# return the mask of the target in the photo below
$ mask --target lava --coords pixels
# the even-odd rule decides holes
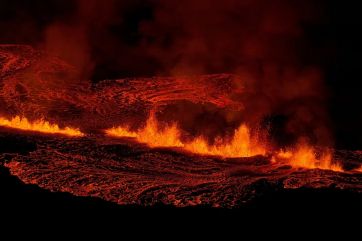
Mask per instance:
[[[211,207],[233,208],[246,205],[267,192],[287,191],[291,189],[305,193],[305,188],[313,189],[348,190],[357,193],[362,193],[362,174],[355,172],[337,172],[319,169],[291,168],[282,163],[269,164],[269,158],[260,156],[243,158],[237,160],[223,161],[212,156],[192,155],[185,153],[138,146],[133,143],[114,139],[106,141],[102,138],[92,138],[88,136],[81,138],[59,138],[54,135],[31,135],[4,130],[0,134],[0,141],[16,140],[10,144],[19,146],[30,142],[37,143],[22,155],[9,155],[7,150],[7,154],[0,155],[0,160],[12,158],[3,165],[10,170],[11,174],[20,178],[24,183],[36,185],[54,192],[66,192],[78,196],[96,197],[122,205],[131,205],[150,206],[163,204],[178,207],[186,207],[200,205]],[[337,160],[343,160],[343,164],[362,163],[362,153],[336,150],[333,154]],[[354,161],[347,157],[354,156]]]
[[[151,147],[183,147],[184,145],[180,140],[180,132],[176,124],[168,126],[161,130],[157,121],[153,115],[146,121],[146,126],[142,129],[136,132],[131,131],[126,127],[118,127],[109,129],[105,131],[109,136],[122,137],[131,137],[135,138],[140,142],[148,144]]]
[[[205,155],[213,155],[225,157],[247,157],[259,155],[265,155],[266,151],[265,147],[254,138],[251,137],[249,128],[243,124],[236,130],[230,142],[228,142],[219,138],[216,139],[215,144],[211,145],[208,142],[205,138],[201,136],[189,141],[183,141],[181,137],[181,132],[176,123],[162,129],[158,127],[161,126],[152,114],[147,121],[145,127],[135,132],[131,131],[126,127],[117,127],[106,130],[106,133],[111,136],[120,137],[133,137],[137,139],[137,141],[148,144],[151,147],[180,147],[187,151],[198,154]]]
[[[246,125],[242,124],[236,131],[235,129],[234,135],[230,142],[225,142],[224,140],[218,141],[218,143],[213,145],[209,145],[207,141],[203,137],[199,137],[190,142],[185,144],[185,149],[191,152],[202,154],[214,155],[228,157],[248,157],[266,154],[266,150],[265,146],[250,135],[250,130]]]
[[[17,116],[10,119],[5,119],[7,118],[0,117],[0,126],[29,131],[33,131],[45,133],[56,134],[60,134],[70,136],[83,136],[84,134],[78,129],[71,128],[69,127],[61,128],[56,124],[52,124],[47,121],[41,119],[33,122],[30,122],[27,118],[18,116]]]
[[[278,160],[287,161],[290,165],[294,167],[298,167],[310,169],[320,169],[338,171],[343,171],[342,167],[337,163],[333,163],[332,152],[329,150],[325,150],[319,153],[311,146],[307,144],[299,144],[294,148],[286,151],[282,150],[276,153],[273,157],[274,161]]]
[[[135,131],[131,131],[128,127],[115,127],[105,131],[107,135],[117,137],[125,137],[136,138],[137,142],[145,143],[151,147],[179,147],[192,153],[203,155],[211,155],[230,158],[245,157],[250,157],[260,155],[264,156],[267,155],[267,144],[259,141],[251,136],[249,128],[244,123],[235,131],[231,140],[227,141],[220,138],[216,139],[214,144],[210,145],[204,137],[200,136],[195,138],[190,141],[183,141],[181,137],[181,131],[175,123],[162,129],[153,114],[152,114],[148,119],[145,126],[139,130]],[[285,162],[294,167],[298,168],[331,170],[336,171],[343,171],[342,167],[337,163],[333,163],[332,154],[330,150],[325,150],[319,153],[310,145],[303,143],[287,150],[282,150],[277,152],[273,152],[272,157],[272,162]]]
[[[0,46],[0,65],[5,66],[0,74],[0,112],[16,115],[13,119],[0,118],[0,125],[15,129],[1,128],[0,141],[9,145],[1,145],[4,153],[14,153],[3,155],[4,165],[25,183],[31,183],[52,191],[69,192],[75,195],[97,197],[120,204],[130,204],[151,205],[159,202],[180,207],[202,204],[218,207],[232,207],[259,195],[260,185],[278,189],[299,188],[305,186],[316,188],[335,187],[342,189],[360,189],[362,154],[318,147],[312,142],[301,143],[287,142],[287,148],[280,152],[280,146],[268,138],[267,129],[256,131],[259,122],[250,118],[258,112],[254,107],[246,108],[254,100],[252,96],[246,101],[239,96],[249,96],[242,77],[229,74],[222,74],[188,77],[163,77],[108,80],[95,83],[73,83],[77,76],[70,66],[58,59],[42,55],[32,48]],[[22,130],[61,134],[83,138],[61,138],[57,135],[33,135],[33,133],[13,130]],[[34,112],[46,119],[34,121],[28,119]],[[30,152],[17,156],[16,151],[22,146]],[[132,138],[143,145],[113,137]],[[166,125],[162,118],[175,120]],[[171,151],[154,147],[172,147]],[[225,127],[222,131],[206,132]],[[70,127],[82,127],[83,132]],[[305,133],[300,130],[295,138]],[[306,124],[297,122],[295,126],[302,126]],[[235,90],[235,82],[241,85]],[[229,131],[231,126],[235,127],[235,131]],[[228,133],[220,138],[221,133]]]

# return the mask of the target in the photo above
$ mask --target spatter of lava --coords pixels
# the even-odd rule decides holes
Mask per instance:
[[[175,122],[163,124],[152,113],[165,110],[170,105],[183,101],[197,105],[208,105],[225,110],[242,111],[242,104],[229,96],[235,82],[240,82],[237,76],[225,74],[192,77],[127,79],[94,83],[77,81],[77,72],[70,66],[58,59],[36,51],[28,46],[0,45],[0,126],[3,140],[15,135],[36,144],[36,149],[26,154],[10,153],[12,158],[5,163],[12,173],[27,183],[32,183],[51,190],[71,192],[76,195],[95,196],[122,204],[142,204],[149,205],[160,202],[177,206],[185,206],[201,204],[231,207],[252,199],[256,194],[261,181],[269,188],[298,188],[306,185],[317,188],[333,185],[342,188],[356,188],[361,191],[361,176],[355,173],[361,165],[359,157],[349,159],[330,149],[316,148],[304,141],[288,149],[273,149],[263,133],[258,132],[243,123],[224,136],[210,140],[202,135],[190,135]],[[47,135],[34,134],[26,131],[39,132]]]
[[[147,144],[152,147],[178,147],[190,152],[202,155],[212,155],[229,158],[248,157],[261,155],[263,156],[267,155],[268,149],[267,143],[263,142],[251,136],[249,128],[243,124],[235,131],[231,139],[227,141],[218,138],[218,143],[211,145],[202,136],[186,141],[181,141],[181,130],[178,129],[176,124],[160,129],[155,117],[151,116],[147,121],[145,126],[141,129],[137,131],[131,131],[126,127],[117,127],[106,130],[107,135],[118,137],[127,137],[136,138],[139,142]],[[289,150],[271,151],[272,159],[273,162],[281,161],[289,164],[295,167],[314,168],[327,169],[337,171],[343,171],[342,167],[337,163],[333,163],[331,150],[325,150],[318,154],[314,148],[306,143],[301,143]]]
[[[56,124],[52,124],[47,121],[42,120],[38,120],[31,122],[26,118],[17,116],[11,119],[7,119],[0,117],[0,126],[2,126],[16,129],[29,131],[33,131],[51,134],[59,134],[71,136],[77,136],[79,137],[85,135],[78,129],[68,127],[62,128],[61,128]]]

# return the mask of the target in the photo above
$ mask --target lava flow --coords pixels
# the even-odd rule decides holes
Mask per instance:
[[[280,151],[275,154],[272,159],[273,162],[286,160],[290,165],[294,167],[298,167],[310,169],[320,169],[337,171],[341,172],[343,169],[340,164],[334,162],[332,156],[332,152],[329,150],[325,150],[319,153],[311,146],[306,144],[300,144],[291,150],[284,151]]]
[[[268,134],[259,131],[262,125],[251,116],[264,109],[253,106],[252,100],[259,100],[264,96],[247,91],[242,77],[230,74],[222,74],[186,77],[163,77],[110,80],[93,83],[76,82],[75,70],[62,61],[25,46],[0,46],[0,114],[0,125],[9,128],[0,128],[0,164],[25,183],[35,185],[54,192],[65,192],[79,196],[96,197],[123,205],[131,204],[146,205],[164,204],[179,207],[202,205],[231,208],[241,206],[266,193],[288,189],[310,188],[317,189],[330,187],[362,193],[362,176],[358,171],[362,162],[362,152],[330,149],[320,147],[313,142],[297,142],[300,136],[308,136],[307,129],[315,122],[310,113],[313,109],[305,109],[295,105],[299,103],[301,98],[293,92],[282,100],[290,106],[283,115],[294,116],[293,122],[288,122],[288,130],[292,130],[296,138],[284,145],[278,145]],[[61,138],[57,135],[34,135],[34,132],[61,134],[73,137],[83,136],[83,138]],[[34,121],[23,117],[33,117],[34,113],[47,119]],[[266,109],[280,110],[267,104]],[[273,96],[275,102],[284,96]],[[11,115],[17,115],[11,119],[3,118]],[[280,93],[289,93],[285,87]],[[252,105],[251,109],[244,108],[248,104]],[[154,147],[172,147],[167,149]],[[140,145],[134,141],[147,144]],[[312,98],[308,94],[305,99]]]
[[[247,157],[259,155],[265,155],[266,149],[264,145],[260,143],[255,139],[251,138],[250,131],[246,125],[242,125],[235,131],[231,141],[228,142],[219,138],[215,139],[215,144],[210,145],[205,138],[201,136],[193,139],[190,141],[183,141],[181,137],[181,132],[177,125],[173,124],[162,129],[158,126],[161,126],[152,114],[147,121],[145,127],[135,132],[131,131],[126,127],[117,127],[106,130],[106,133],[111,136],[120,137],[131,137],[135,138],[140,142],[148,144],[151,147],[180,147],[187,151],[198,154],[205,155],[212,155],[226,157]]]
[[[10,119],[5,119],[7,118],[0,117],[0,126],[2,126],[17,129],[28,131],[32,131],[53,134],[60,134],[70,136],[83,136],[83,133],[78,129],[71,128],[69,127],[61,128],[56,124],[52,124],[47,121],[43,120],[37,120],[33,122],[30,122],[27,118],[18,116],[17,116]]]
[[[153,114],[147,120],[145,127],[137,131],[131,131],[126,127],[115,127],[105,131],[107,135],[117,137],[125,137],[136,138],[138,142],[144,143],[152,147],[179,147],[189,152],[204,155],[212,155],[229,158],[246,157],[250,157],[260,155],[265,156],[267,153],[267,146],[266,144],[251,136],[249,128],[243,124],[235,131],[233,137],[228,141],[218,138],[215,140],[215,144],[210,145],[205,138],[201,136],[188,141],[183,141],[181,137],[181,131],[175,123],[162,129]],[[298,167],[312,169],[316,168],[321,169],[337,171],[344,171],[338,163],[334,163],[332,159],[332,153],[328,149],[319,153],[310,145],[304,143],[296,145],[296,147],[285,151],[273,152],[272,162],[285,162],[294,167]]]

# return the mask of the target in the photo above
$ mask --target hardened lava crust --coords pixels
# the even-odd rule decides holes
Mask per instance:
[[[119,205],[155,206],[160,204],[176,207],[204,206],[211,207],[234,208],[250,204],[269,193],[280,192],[287,190],[327,190],[338,191],[342,190],[358,194],[362,193],[362,173],[356,169],[362,162],[362,152],[333,150],[333,157],[345,168],[343,172],[329,170],[298,168],[286,164],[274,162],[269,155],[240,158],[227,158],[194,154],[178,148],[151,148],[130,138],[116,138],[105,135],[102,130],[122,124],[136,127],[143,124],[150,112],[156,110],[161,113],[169,113],[170,109],[200,106],[216,116],[220,113],[242,109],[243,105],[238,97],[245,89],[235,85],[237,76],[226,74],[179,78],[169,78],[163,77],[110,80],[94,83],[77,80],[77,71],[59,59],[51,57],[28,46],[2,45],[0,49],[0,115],[8,118],[17,115],[27,116],[30,120],[46,117],[48,121],[80,129],[86,135],[79,137],[70,137],[15,130],[10,128],[0,127],[0,152],[1,168],[6,168],[25,184],[32,184],[52,192],[70,193],[75,196],[93,197]]]

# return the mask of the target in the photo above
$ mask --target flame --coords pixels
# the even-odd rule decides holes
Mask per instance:
[[[69,127],[61,128],[56,124],[52,124],[47,121],[42,120],[38,120],[33,122],[30,122],[27,118],[18,116],[15,117],[11,119],[7,119],[2,117],[0,117],[0,126],[2,126],[23,130],[41,132],[43,133],[60,134],[71,136],[83,136],[84,134],[78,129],[71,128]]]
[[[307,144],[299,144],[294,150],[280,151],[276,154],[276,159],[286,160],[294,167],[299,167],[311,169],[317,169],[315,168],[321,169],[337,171],[343,171],[342,167],[339,164],[333,163],[332,154],[330,150],[326,150],[318,156],[314,148]],[[275,160],[275,156],[273,159]]]
[[[106,134],[110,136],[121,137],[130,137],[135,138],[140,142],[148,144],[151,147],[179,147],[189,152],[204,155],[212,155],[226,157],[249,157],[259,155],[267,155],[267,146],[251,136],[250,129],[243,123],[234,133],[230,141],[226,141],[218,138],[214,145],[210,145],[206,139],[202,136],[194,138],[190,141],[183,141],[181,138],[181,133],[176,124],[169,125],[162,129],[159,128],[159,124],[152,114],[147,121],[145,126],[139,130],[135,131],[130,131],[128,127],[117,127],[106,130]],[[331,151],[325,150],[318,155],[315,148],[305,143],[300,143],[295,148],[274,153],[271,159],[272,163],[281,162],[287,162],[292,166],[297,168],[299,167],[311,169],[321,169],[337,171],[343,171],[342,167],[338,164],[333,162]]]
[[[172,124],[171,126],[166,126],[163,130],[159,129],[159,126],[157,121],[153,115],[151,115],[151,117],[147,120],[145,128],[141,130],[138,134],[137,138],[140,142],[147,143],[149,146],[154,147],[182,147],[184,146],[182,142],[180,140],[180,130],[178,129],[176,124]]]
[[[159,129],[159,126],[157,121],[152,114],[149,119],[148,119],[144,128],[136,132],[130,131],[128,127],[117,127],[109,129],[105,131],[107,135],[118,137],[129,137],[136,138],[139,142],[146,143],[151,147],[182,147],[183,143],[180,140],[180,132],[178,129],[176,123],[170,126],[166,126],[163,130]]]
[[[147,121],[145,127],[135,132],[130,131],[128,127],[117,127],[109,129],[105,131],[107,135],[118,137],[134,137],[140,142],[148,144],[151,147],[180,147],[190,152],[205,155],[216,155],[226,157],[246,157],[258,155],[264,155],[266,151],[265,147],[256,140],[251,138],[249,129],[246,125],[242,125],[236,130],[232,139],[228,142],[219,139],[216,144],[210,145],[202,136],[186,142],[181,140],[181,132],[175,123],[162,129],[160,129],[157,121],[152,114]]]
[[[229,143],[223,144],[225,142],[221,140],[221,144],[209,145],[207,141],[203,138],[199,137],[190,142],[185,144],[184,147],[187,150],[194,153],[202,154],[215,155],[227,157],[248,157],[258,155],[265,155],[266,151],[265,147],[261,144],[251,138],[249,129],[246,125],[242,124],[235,132],[233,138]]]
[[[107,135],[111,136],[128,137],[136,138],[139,135],[135,132],[129,131],[129,128],[127,127],[114,127],[110,129],[108,129],[105,131]]]

